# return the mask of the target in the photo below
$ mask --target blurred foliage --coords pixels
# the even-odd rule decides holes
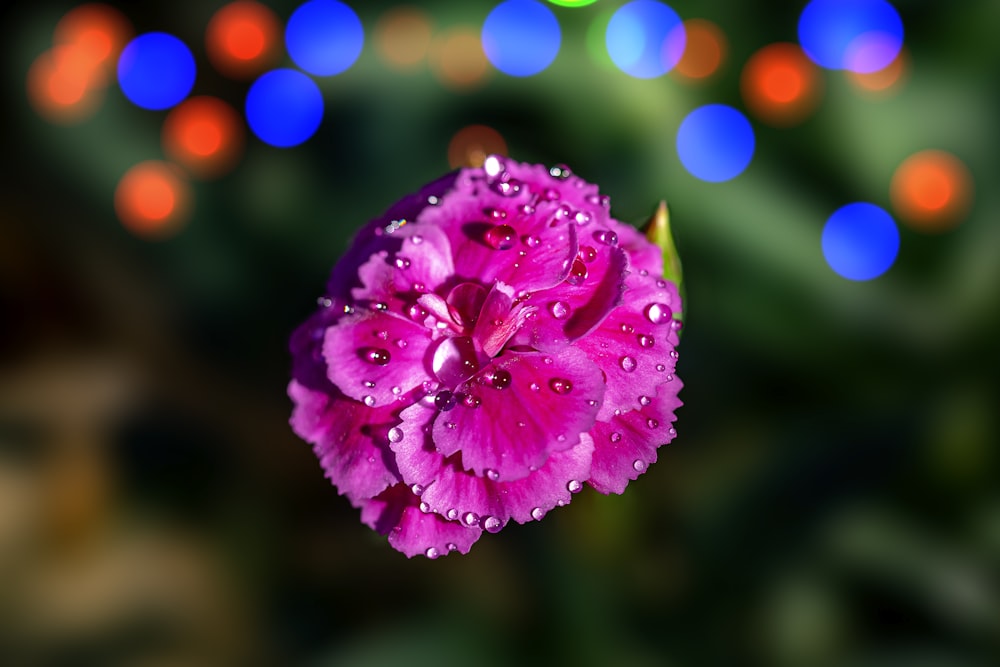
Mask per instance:
[[[152,243],[130,236],[116,220],[111,199],[118,179],[133,163],[162,157],[158,137],[165,113],[137,110],[111,85],[97,115],[78,126],[50,125],[31,111],[24,93],[25,74],[71,3],[18,1],[2,8],[3,169],[0,204],[0,663],[53,665],[160,664],[456,665],[460,664],[972,666],[995,664],[1000,652],[1000,474],[996,341],[1000,333],[1000,200],[992,184],[1000,181],[998,4],[993,0],[944,3],[898,0],[912,60],[909,75],[896,95],[863,96],[838,72],[824,72],[825,94],[817,112],[797,128],[775,129],[756,122],[757,150],[749,170],[728,184],[701,183],[682,170],[672,142],[681,118],[698,105],[718,101],[739,107],[740,65],[767,43],[793,40],[800,3],[673,2],[681,17],[711,19],[725,33],[730,49],[721,70],[709,81],[633,80],[587,52],[589,26],[620,3],[603,0],[583,8],[554,8],[563,28],[562,50],[551,68],[523,80],[491,71],[482,85],[461,92],[444,87],[425,66],[405,75],[385,67],[369,41],[354,68],[319,82],[328,107],[319,133],[300,148],[278,150],[251,139],[241,165],[218,181],[196,183],[193,216],[180,235]],[[315,305],[328,271],[358,227],[400,197],[448,170],[447,143],[457,130],[475,122],[496,128],[517,160],[567,164],[610,196],[616,217],[639,224],[666,198],[685,270],[686,322],[678,373],[685,383],[677,439],[621,498],[585,492],[543,521],[484,537],[467,557],[407,561],[359,523],[355,512],[326,482],[309,448],[287,429],[287,336]],[[819,251],[822,224],[833,209],[856,200],[887,207],[891,172],[906,156],[926,148],[947,149],[969,165],[977,197],[966,221],[951,232],[929,235],[903,228],[899,260],[881,279],[857,284],[834,275]],[[139,32],[165,29],[191,44],[200,70],[193,94],[216,94],[239,108],[247,87],[214,73],[204,57],[203,30],[219,2],[119,4]],[[480,25],[491,2],[422,2],[437,29]],[[353,3],[367,30],[396,2]],[[272,2],[284,20],[297,3]]]

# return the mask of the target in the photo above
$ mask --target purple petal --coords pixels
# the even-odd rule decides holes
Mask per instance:
[[[326,331],[323,346],[323,354],[327,364],[328,377],[344,394],[369,406],[384,405],[394,401],[429,379],[423,360],[431,339],[431,333],[423,326],[391,313],[374,312],[343,319]]]
[[[311,444],[327,476],[340,492],[354,501],[375,496],[399,480],[394,458],[388,448],[387,430],[397,422],[388,408],[371,409],[355,401],[310,390],[293,379],[288,388],[288,393],[295,405],[290,422],[293,429],[299,436]]]
[[[376,498],[361,501],[357,503],[361,510],[361,521],[381,534],[387,535],[390,545],[407,556],[423,555],[432,559],[456,551],[465,554],[483,533],[478,526],[465,526],[455,521],[449,521],[440,515],[421,511],[418,498],[406,486],[398,485],[387,490]]]
[[[505,481],[523,478],[543,464],[551,453],[576,446],[580,434],[591,430],[604,393],[600,370],[579,350],[567,348],[555,355],[533,352],[504,352],[467,387],[459,387],[460,392],[474,397],[473,408],[462,400],[453,410],[439,413],[432,426],[435,444],[445,456],[461,451],[462,466],[481,476],[490,475]]]
[[[520,523],[539,519],[552,508],[570,503],[571,489],[578,490],[582,482],[590,476],[593,442],[588,434],[583,434],[576,446],[550,455],[543,466],[521,479],[510,481],[495,481],[463,470],[457,454],[447,458],[437,451],[433,441],[423,429],[433,412],[423,405],[415,405],[403,411],[400,416],[404,421],[399,428],[402,435],[391,444],[404,481],[414,489],[421,492],[421,500],[432,511],[466,524],[500,528],[511,518]]]
[[[657,460],[657,448],[671,441],[677,434],[671,425],[676,419],[674,412],[682,404],[677,395],[683,384],[677,378],[660,386],[657,394],[646,406],[612,417],[609,422],[598,421],[591,432],[595,448],[593,456],[591,475],[588,483],[601,493],[622,493],[629,482],[635,479]]]
[[[517,301],[514,297],[513,290],[507,285],[498,281],[487,296],[473,334],[473,339],[488,359],[494,357],[521,328],[536,309]]]
[[[663,259],[662,250],[648,240],[642,232],[631,226],[612,219],[609,223],[609,229],[617,234],[619,246],[627,253],[632,271],[638,273],[645,271],[651,276],[663,276]]]
[[[352,297],[357,301],[382,302],[392,307],[392,301],[406,294],[417,294],[435,290],[453,276],[454,268],[447,239],[441,230],[434,227],[411,224],[395,232],[398,242],[393,249],[382,249],[374,253],[358,270],[362,286],[352,289]]]

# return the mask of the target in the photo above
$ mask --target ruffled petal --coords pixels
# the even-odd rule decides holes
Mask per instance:
[[[663,259],[662,250],[648,241],[643,233],[630,225],[612,219],[607,222],[609,230],[616,232],[619,245],[628,255],[631,268],[633,272],[640,273],[644,271],[651,276],[663,276]]]
[[[288,388],[288,393],[295,405],[290,422],[293,429],[299,436],[311,444],[327,476],[340,492],[354,501],[375,496],[390,486],[400,481],[393,455],[388,447],[387,431],[396,421],[387,408],[371,409],[355,401],[311,390],[293,379]]]
[[[495,481],[463,470],[457,454],[447,458],[439,452],[425,430],[426,421],[434,414],[427,408],[418,404],[404,410],[399,416],[404,420],[391,444],[404,481],[415,491],[419,491],[421,500],[429,510],[471,526],[478,525],[492,532],[499,531],[511,518],[520,523],[541,519],[550,509],[570,503],[572,493],[580,490],[583,481],[589,477],[594,444],[589,434],[583,434],[576,446],[550,455],[542,467],[521,479],[510,481]]]
[[[432,335],[424,326],[390,313],[373,312],[344,319],[326,330],[323,346],[323,354],[326,361],[328,377],[344,394],[371,407],[384,405],[396,400],[430,378],[424,366],[424,359]]]
[[[381,249],[373,254],[358,270],[362,286],[352,289],[352,297],[357,301],[380,302],[392,309],[394,301],[401,299],[409,301],[418,294],[434,290],[453,277],[454,269],[448,241],[443,232],[435,227],[424,225],[411,224],[394,232],[398,242],[394,247]]]
[[[595,446],[590,479],[588,483],[601,493],[622,493],[629,482],[635,479],[657,460],[657,448],[670,442],[677,434],[671,425],[676,419],[674,411],[682,405],[677,395],[682,386],[681,381],[675,378],[660,386],[657,395],[649,400],[648,404],[620,415],[613,416],[609,421],[598,421],[591,432]]]
[[[483,532],[478,526],[465,526],[457,522],[448,520],[439,514],[422,512],[419,506],[419,498],[403,485],[396,485],[375,498],[364,500],[357,503],[361,510],[361,521],[383,535],[387,535],[391,546],[409,557],[422,555],[433,559],[454,551],[466,554]]]
[[[459,391],[469,397],[458,402],[453,409],[439,413],[432,426],[433,438],[441,453],[447,456],[460,451],[462,466],[478,475],[505,481],[520,479],[544,464],[550,454],[575,446],[579,441],[579,435],[591,429],[605,392],[599,369],[579,350],[567,348],[555,355],[535,352],[504,352],[467,387],[460,387]]]

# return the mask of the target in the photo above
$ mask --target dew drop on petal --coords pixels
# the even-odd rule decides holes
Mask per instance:
[[[422,495],[425,490],[425,487],[419,484],[414,484],[410,487],[413,494],[418,496]]]
[[[634,371],[637,366],[637,362],[633,357],[627,356],[623,356],[620,360],[620,365],[622,369],[626,372],[630,373]]]
[[[387,435],[389,442],[393,443],[397,443],[403,440],[404,434],[402,430],[398,427],[390,428]],[[414,493],[418,493],[415,490]]]
[[[534,520],[540,520],[545,516],[545,512],[541,507],[536,507],[531,510],[530,515]]]
[[[423,237],[419,235],[413,235],[410,240],[415,245],[420,245],[423,241]],[[436,197],[429,197],[428,201],[431,205],[435,205],[439,202]],[[432,199],[435,201],[430,201]]]
[[[364,353],[364,359],[369,363],[380,366],[385,366],[390,362],[391,356],[389,352],[382,348],[367,348]]]
[[[479,407],[481,404],[481,399],[473,394],[465,394],[462,399],[462,403],[465,407],[474,409]]]
[[[571,493],[575,493],[579,492],[582,488],[582,483],[577,480],[570,480],[567,485],[567,490]]]
[[[454,422],[448,421],[449,422],[445,422],[445,426],[449,429],[451,430],[455,430],[457,426],[458,425]]]
[[[640,459],[636,459],[632,465],[633,469],[638,472],[642,472],[646,469],[647,465],[645,462]]]
[[[507,250],[513,247],[517,238],[516,230],[509,225],[505,224],[495,225],[485,232],[484,237],[485,242],[491,247],[498,250]]]
[[[403,270],[410,268],[412,262],[408,258],[402,257],[396,257],[395,264],[398,269]]]
[[[670,427],[668,430],[668,435],[671,437],[675,437],[677,434],[676,428]]]
[[[612,443],[616,443],[622,440],[622,434],[619,432],[612,432],[609,437],[609,439]]]
[[[575,220],[578,224],[582,226],[587,224],[592,220],[591,214],[585,211],[578,211],[575,216]]]
[[[593,234],[593,238],[599,243],[612,246],[618,244],[618,236],[614,231],[608,230],[596,230]]]
[[[367,388],[374,388],[377,384],[373,381],[367,380],[363,382],[363,385]]]
[[[504,526],[501,520],[492,516],[488,516],[483,519],[482,523],[483,527],[487,532],[494,533],[498,532]]]
[[[512,379],[511,373],[503,369],[496,369],[491,373],[490,382],[491,386],[497,389],[503,389],[511,385]]]
[[[521,239],[524,244],[530,248],[534,248],[540,245],[541,241],[538,237],[531,235],[524,235]]]
[[[333,301],[326,297],[320,297],[316,300],[318,305],[323,308],[328,308],[332,306]]]
[[[452,509],[447,510],[446,515],[447,519],[454,521],[458,518],[459,514],[458,510],[454,508],[450,508]]]
[[[479,524],[480,520],[479,516],[473,512],[466,512],[462,517],[462,521],[465,525],[470,526],[475,526]]]
[[[586,265],[577,257],[573,262],[570,272],[566,279],[569,284],[575,286],[580,284],[588,277],[588,271]]]
[[[487,469],[484,471],[486,477],[491,481],[498,481],[499,477],[499,473],[495,470],[491,469]]]
[[[372,308],[375,310],[384,312],[388,309],[388,305],[382,302],[377,302],[372,305]]]
[[[668,306],[661,303],[651,303],[646,307],[645,312],[647,319],[654,324],[660,325],[666,323],[671,320],[672,314]]]
[[[660,372],[661,372],[665,371],[666,367],[664,364],[657,364],[656,366],[656,370]],[[670,378],[668,376],[668,382]]]
[[[629,324],[625,323],[623,323],[620,328],[623,333],[630,334],[634,332],[634,328]]]
[[[642,406],[648,406],[651,402],[651,400],[649,396],[647,396],[643,395],[639,397],[639,401]]]
[[[422,322],[428,315],[427,311],[419,304],[413,304],[408,309],[407,313],[410,318],[415,321]]]
[[[597,251],[593,247],[589,246],[581,246],[579,253],[580,258],[586,263],[591,263],[597,259],[598,255]]]
[[[430,559],[434,559],[438,558],[440,554],[438,549],[435,547],[429,547],[425,552],[426,557]]]
[[[652,429],[658,428],[659,424],[658,420],[653,418],[649,418],[647,421],[647,426]]]
[[[655,341],[653,337],[649,335],[645,334],[640,334],[638,337],[638,341],[641,347],[646,348],[650,348],[654,346]]]
[[[368,407],[374,407],[376,404],[376,399],[370,395],[366,395],[362,397],[362,402]]]
[[[569,314],[569,305],[562,301],[557,301],[549,303],[549,309],[553,317],[560,320],[565,319]]]
[[[569,380],[561,378],[553,378],[549,381],[549,385],[553,392],[562,395],[569,393],[572,389],[572,384]]]
[[[674,360],[678,359],[679,355],[677,351],[676,350],[672,350],[670,351],[670,355]]]
[[[423,501],[421,501],[418,507],[421,512],[426,514],[427,513],[431,513],[431,508],[429,504]]]
[[[555,201],[560,198],[560,194],[556,189],[552,188],[548,188],[543,192],[541,194],[541,199],[548,201]]]
[[[505,166],[503,162],[495,155],[490,155],[484,160],[483,167],[484,171],[488,177],[492,178],[497,176],[504,170]]]
[[[442,411],[451,411],[456,405],[457,401],[453,393],[448,390],[442,390],[436,394],[434,401],[435,407]]]
[[[532,382],[529,387],[532,391],[537,392],[540,390],[540,386],[536,382]]]

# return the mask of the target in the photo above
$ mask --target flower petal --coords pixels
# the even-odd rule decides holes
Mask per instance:
[[[451,278],[455,271],[447,239],[440,229],[424,225],[410,224],[394,232],[396,242],[392,247],[378,250],[358,269],[362,286],[352,289],[352,297],[357,301],[382,302],[392,307],[392,301],[408,294],[419,294],[436,289]]]
[[[454,409],[439,413],[432,426],[433,438],[441,453],[447,456],[460,451],[463,467],[480,475],[506,481],[523,478],[544,464],[551,453],[571,448],[579,442],[579,435],[591,430],[604,393],[600,370],[579,350],[567,348],[556,354],[506,351],[466,386],[460,387],[459,392],[475,398],[458,402]]]
[[[682,404],[677,395],[683,384],[677,378],[660,386],[657,396],[651,399],[648,405],[613,417],[608,422],[598,421],[591,432],[595,446],[591,474],[588,483],[601,493],[622,493],[630,480],[634,480],[657,460],[657,447],[670,442],[677,434],[671,425],[676,419],[674,412]]]
[[[453,521],[449,521],[440,515],[421,511],[419,507],[419,498],[403,485],[398,485],[388,489],[376,498],[363,500],[356,504],[361,508],[361,521],[383,535],[387,535],[390,545],[407,556],[423,555],[433,559],[454,551],[466,554],[483,532],[478,526],[469,527]]]
[[[663,259],[662,250],[648,241],[643,233],[634,227],[611,219],[608,224],[609,229],[615,232],[618,238],[618,244],[628,255],[631,268],[636,274],[645,270],[649,276],[663,276]]]
[[[421,325],[391,313],[374,312],[343,319],[326,330],[323,346],[323,354],[327,364],[328,377],[344,394],[371,407],[393,402],[430,378],[424,366],[424,357],[431,340],[431,333]]]
[[[541,519],[552,508],[570,503],[572,490],[579,490],[581,483],[589,477],[594,444],[589,434],[583,434],[576,446],[550,455],[542,467],[521,479],[510,481],[495,481],[463,470],[457,454],[447,458],[440,453],[424,429],[428,419],[434,416],[432,411],[418,404],[404,410],[398,436],[391,444],[404,481],[414,489],[421,491],[421,500],[432,511],[468,525],[480,525],[495,533],[512,518],[520,523]]]
[[[295,405],[290,422],[293,429],[299,436],[311,444],[327,476],[340,492],[353,500],[373,497],[400,480],[392,454],[388,447],[387,431],[396,421],[388,408],[371,409],[358,402],[312,390],[293,380],[288,387],[288,393]]]

